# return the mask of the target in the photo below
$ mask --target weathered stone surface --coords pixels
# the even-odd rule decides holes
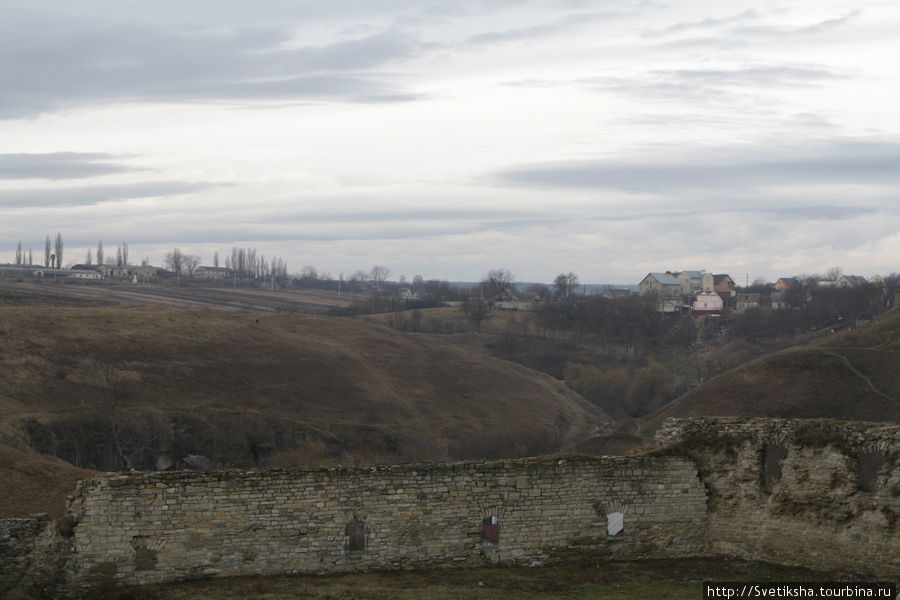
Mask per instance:
[[[60,534],[55,524],[44,513],[26,518],[0,519],[0,597],[4,597],[8,591],[15,589],[31,597],[42,598],[55,597],[57,590],[69,587],[71,572],[66,568],[71,549],[71,539]]]
[[[71,506],[77,521],[72,569],[77,582],[86,581],[99,564],[114,563],[118,580],[129,583],[148,583],[206,575],[231,575],[337,571],[483,563],[522,564],[596,553],[617,557],[696,555],[707,552],[705,493],[690,459],[680,457],[535,460],[326,469],[311,471],[288,470],[161,473],[110,476],[80,482]],[[620,539],[607,540],[607,512],[624,512],[626,533]],[[499,524],[499,544],[483,542],[483,524],[494,516]]]
[[[663,449],[654,456],[518,460],[327,469],[113,474],[80,482],[70,502],[71,521],[62,534],[46,517],[0,520],[0,596],[11,587],[47,582],[70,591],[108,581],[139,584],[197,577],[476,565],[485,563],[527,564],[587,556],[614,559],[723,555],[892,578],[900,576],[900,425],[777,419],[697,418],[666,420],[657,437]],[[623,513],[623,531],[609,537],[607,515]]]
[[[892,577],[900,576],[900,467],[900,428],[895,424],[850,422],[819,420],[720,418],[667,419],[656,436],[661,444],[673,444],[696,460],[700,475],[709,492],[710,549],[717,554],[806,566],[820,569]],[[779,451],[780,478],[767,477],[766,450],[774,446],[787,450],[782,459]]]

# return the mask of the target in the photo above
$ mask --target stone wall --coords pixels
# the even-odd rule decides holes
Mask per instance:
[[[594,459],[520,460],[481,463],[427,464],[363,468],[335,468],[310,471],[288,470],[157,473],[110,476],[80,482],[70,507],[76,518],[72,567],[76,584],[87,584],[100,575],[127,583],[148,583],[195,577],[474,565],[485,563],[524,564],[587,555],[620,558],[700,555],[706,553],[706,497],[692,461],[682,457],[617,458]],[[618,511],[624,515],[624,534],[608,540],[607,516]],[[496,545],[483,539],[498,535]]]
[[[0,590],[6,590],[16,584],[26,571],[31,560],[36,538],[43,530],[49,520],[46,514],[26,518],[4,519],[0,520]]]
[[[67,584],[66,562],[68,557],[69,543],[45,513],[23,518],[0,519],[0,597],[4,597],[7,591],[14,589],[34,597],[53,597],[55,590]]]
[[[889,578],[900,577],[900,427],[894,424],[776,419],[693,418],[667,420],[656,436],[661,446],[654,456],[518,460],[332,469],[153,473],[110,475],[80,482],[70,501],[69,521],[58,526],[45,517],[0,520],[0,597],[14,585],[38,597],[43,589],[75,589],[114,582],[139,584],[197,577],[476,565],[487,563],[527,564],[583,557],[614,559],[723,555]],[[624,517],[623,534],[608,536],[608,520]]]
[[[694,418],[665,420],[656,439],[676,453],[689,454],[697,463],[700,475],[708,491],[710,550],[714,553],[743,558],[806,566],[820,569],[897,578],[900,574],[900,428],[897,424],[782,419]]]

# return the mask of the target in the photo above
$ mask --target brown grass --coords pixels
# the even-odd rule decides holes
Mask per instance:
[[[55,519],[61,517],[65,512],[65,498],[74,491],[76,481],[93,476],[96,472],[77,468],[64,461],[28,450],[17,449],[4,444],[0,444],[0,506],[0,518],[23,517],[36,513],[45,512]]]
[[[642,433],[652,433],[668,416],[732,416],[800,418],[826,418],[868,421],[900,421],[900,388],[895,374],[900,368],[900,353],[862,349],[846,349],[823,346],[808,346],[785,350],[768,355],[726,372],[640,420]]]
[[[316,458],[305,443],[318,440],[327,447],[328,458],[353,462],[431,460],[553,452],[608,422],[604,414],[552,378],[511,363],[472,352],[440,337],[407,334],[357,320],[285,313],[241,315],[205,310],[181,310],[155,306],[115,307],[6,307],[0,307],[0,382],[0,433],[20,439],[42,439],[50,446],[62,439],[104,442],[115,424],[128,430],[127,435],[163,447],[153,439],[176,440],[184,453],[204,453],[218,461],[238,466],[273,462],[306,466]]]
[[[178,285],[166,283],[132,284],[117,282],[97,282],[27,281],[19,282],[12,279],[0,277],[0,304],[3,304],[2,295],[16,299],[28,298],[29,305],[117,304],[135,305],[152,304],[181,308],[212,309],[228,312],[276,312],[281,311],[311,313],[323,313],[331,308],[348,306],[354,300],[354,295],[311,289],[276,289],[232,287],[225,285],[209,285],[195,280]]]
[[[134,598],[179,600],[265,598],[272,600],[286,600],[290,598],[329,599],[343,598],[366,599],[402,598],[535,600],[556,598],[635,600],[649,598],[691,599],[702,597],[702,581],[828,581],[836,575],[798,568],[726,559],[655,560],[622,562],[596,561],[533,568],[521,567],[419,570],[415,571],[364,573],[325,576],[255,577],[199,581],[134,589]]]

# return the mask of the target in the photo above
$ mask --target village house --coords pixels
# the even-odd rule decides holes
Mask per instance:
[[[795,288],[800,286],[800,282],[794,277],[780,277],[776,282],[774,288],[778,291],[783,291]]]
[[[735,289],[736,285],[735,281],[727,274],[715,274],[713,277],[713,291],[728,296],[734,296],[736,293]]]
[[[650,273],[639,283],[640,292],[642,296],[652,294],[656,294],[660,299],[680,297],[683,294],[681,282],[672,273],[668,271],[664,273]]]
[[[141,282],[148,282],[156,279],[159,269],[156,267],[149,265],[142,265],[140,266],[135,266],[129,267],[130,273],[131,276]]]
[[[773,291],[770,296],[771,304],[772,309],[777,310],[785,310],[790,308],[790,305],[787,300],[787,295],[788,295],[786,291]]]
[[[844,288],[854,288],[864,285],[868,282],[864,277],[855,275],[844,275],[835,282],[835,287]]]
[[[714,276],[704,271],[683,271],[675,274],[676,279],[679,281],[682,289],[682,295],[691,295],[698,292],[706,292],[713,291],[714,287]]]
[[[692,305],[692,313],[697,314],[721,314],[723,310],[724,305],[722,297],[717,293],[713,291],[705,291],[697,294],[696,298]]]
[[[735,309],[738,311],[742,311],[753,308],[760,308],[760,293],[739,293],[736,297],[736,302]]]

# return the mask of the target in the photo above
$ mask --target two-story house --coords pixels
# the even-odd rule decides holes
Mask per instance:
[[[661,299],[665,299],[679,297],[683,294],[681,283],[672,272],[658,273],[651,272],[640,282],[639,286],[641,295],[655,294]]]

